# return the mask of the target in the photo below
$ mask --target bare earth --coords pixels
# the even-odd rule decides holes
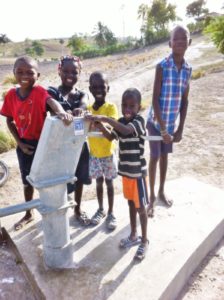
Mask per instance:
[[[224,166],[223,146],[224,142],[224,102],[223,89],[224,67],[218,72],[209,73],[197,80],[192,80],[189,101],[189,108],[182,142],[175,145],[174,154],[170,156],[168,174],[168,180],[189,175],[199,180],[213,185],[222,189],[224,188],[224,178],[223,174]],[[141,90],[143,97],[143,105],[149,106],[151,99],[155,63],[169,53],[168,45],[164,44],[155,47],[123,54],[101,58],[85,60],[82,75],[80,79],[79,86],[87,91],[89,74],[95,70],[101,70],[108,74],[111,88],[108,98],[120,107],[121,94],[127,87],[136,87]],[[218,247],[208,256],[197,271],[193,274],[180,299],[203,299],[224,300],[224,240]],[[15,150],[0,154],[0,158],[6,162],[10,169],[10,177],[7,183],[0,190],[1,207],[23,202],[22,188],[15,151]],[[200,66],[223,61],[223,56],[218,53],[210,42],[201,37],[193,37],[193,45],[188,49],[186,57],[195,70]],[[58,85],[59,81],[57,74],[57,68],[54,62],[41,67],[42,76],[40,82],[43,86]],[[95,199],[95,184],[85,187],[83,200]],[[121,193],[120,179],[116,179],[115,192]],[[0,129],[6,128],[4,118],[0,117]],[[6,74],[10,73],[10,69],[0,73],[0,82]],[[2,261],[0,255],[0,278],[2,278]],[[4,285],[0,280],[0,296]],[[146,159],[150,150],[146,144]],[[141,113],[146,117],[147,109]],[[1,87],[0,95],[4,89]]]

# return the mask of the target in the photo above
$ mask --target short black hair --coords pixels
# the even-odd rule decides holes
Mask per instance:
[[[98,71],[94,71],[96,72],[91,73],[89,80],[90,85],[91,83],[91,81],[94,80],[92,79],[96,77],[101,79],[104,80],[108,85],[108,79],[105,73]]]
[[[136,88],[129,88],[127,89],[126,89],[122,95],[122,101],[126,98],[134,98],[139,102],[137,103],[141,104],[141,97],[142,99],[140,91]]]
[[[23,62],[32,66],[37,70],[38,70],[38,62],[33,58],[29,56],[20,56],[22,57],[18,57],[15,62],[14,64],[13,71],[14,71],[17,66],[20,62]]]

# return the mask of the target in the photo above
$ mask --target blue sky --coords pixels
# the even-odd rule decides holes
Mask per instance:
[[[1,3],[0,33],[5,34],[13,41],[22,41],[27,38],[32,39],[70,37],[75,33],[92,33],[97,22],[100,21],[111,29],[116,36],[140,36],[140,31],[141,21],[137,19],[137,11],[140,4],[144,3],[149,5],[152,1],[138,0],[59,0],[55,1],[51,0],[4,0]],[[186,6],[195,0],[169,0],[169,2],[177,6],[176,12],[180,17],[185,18]],[[221,8],[224,4],[224,0],[207,0],[207,6],[210,11],[216,11],[221,12]]]

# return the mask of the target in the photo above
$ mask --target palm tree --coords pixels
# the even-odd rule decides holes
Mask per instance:
[[[9,42],[10,42],[10,40],[7,36],[6,34],[0,34],[0,44],[6,45],[5,44]],[[3,58],[5,55],[5,45],[3,48]]]

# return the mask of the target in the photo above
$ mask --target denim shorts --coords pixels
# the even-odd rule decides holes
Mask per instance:
[[[34,157],[38,142],[37,140],[33,140],[21,139],[21,140],[24,144],[28,144],[33,146],[34,147],[33,152],[31,155],[29,155],[25,153],[17,146],[16,151],[19,164],[20,171],[23,184],[26,185],[30,185],[26,178],[30,173],[31,168]]]
[[[172,153],[173,151],[173,143],[166,144],[162,141],[149,141],[150,151],[150,156],[154,158],[157,158],[164,154]],[[151,122],[147,122],[146,129],[147,127],[148,133],[149,135],[156,136],[161,136],[160,132],[155,127]]]

